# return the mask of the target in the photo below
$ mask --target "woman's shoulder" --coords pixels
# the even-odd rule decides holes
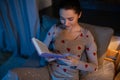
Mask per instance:
[[[57,34],[63,30],[61,27],[61,25],[54,24],[51,28],[51,31]]]
[[[90,31],[92,30],[85,26],[82,26],[81,30],[84,35],[89,36],[87,35],[93,36],[94,34]]]
[[[81,28],[81,32],[84,34],[86,34],[91,31],[85,26],[81,25],[80,24]]]

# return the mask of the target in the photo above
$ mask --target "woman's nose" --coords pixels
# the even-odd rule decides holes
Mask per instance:
[[[66,25],[67,26],[69,22],[66,20],[65,19],[64,25]]]

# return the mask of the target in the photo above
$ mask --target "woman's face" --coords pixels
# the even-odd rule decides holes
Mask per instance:
[[[78,19],[80,18],[81,14],[80,12],[80,14],[74,13],[76,12],[72,9],[66,9],[68,10],[64,9],[60,9],[59,13],[60,17],[60,20],[62,24],[66,26],[66,29],[69,29],[74,28],[72,27],[78,25]]]

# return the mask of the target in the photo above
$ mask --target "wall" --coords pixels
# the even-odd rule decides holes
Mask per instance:
[[[37,6],[39,11],[40,10],[41,10],[48,7],[52,5],[52,0],[36,0]]]

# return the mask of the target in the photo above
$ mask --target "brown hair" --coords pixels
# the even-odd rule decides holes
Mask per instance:
[[[80,14],[81,10],[82,10],[80,4],[79,0],[62,0],[59,5],[59,10],[62,9],[67,9],[65,10],[69,9],[73,9],[77,14]]]

